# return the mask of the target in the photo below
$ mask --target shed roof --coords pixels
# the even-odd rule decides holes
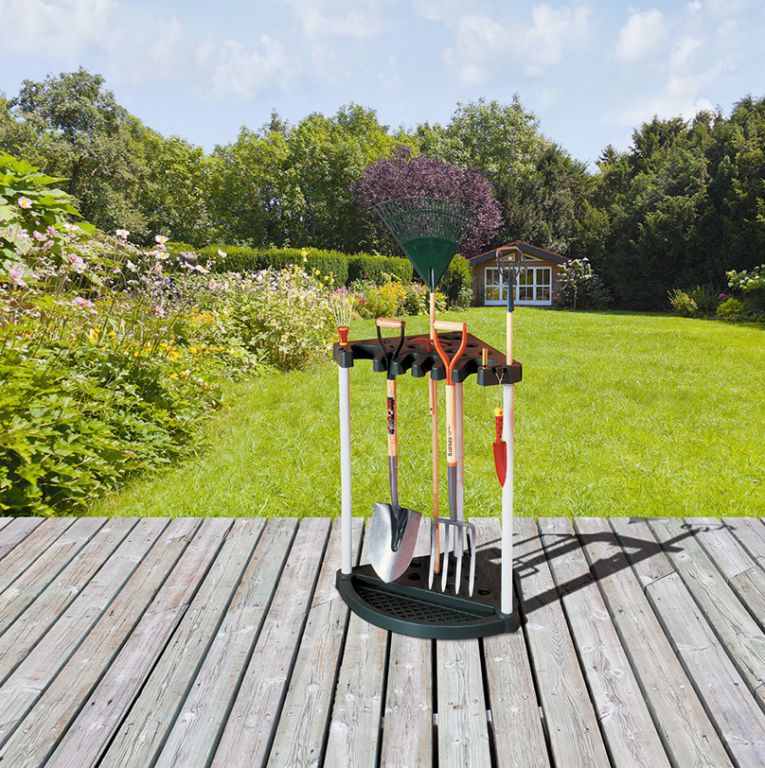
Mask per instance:
[[[543,249],[520,240],[510,242],[506,243],[472,257],[469,260],[471,265],[477,265],[496,258],[498,251],[506,249],[510,247],[517,247],[523,253],[531,256],[549,261],[556,264],[564,264],[570,261],[570,257],[555,253],[551,251]]]

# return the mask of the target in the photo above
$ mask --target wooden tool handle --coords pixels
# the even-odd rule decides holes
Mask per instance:
[[[376,323],[377,327],[381,328],[385,328],[399,330],[404,326],[404,321],[399,319],[391,318],[377,318]]]
[[[433,328],[437,331],[450,331],[463,332],[467,326],[464,322],[438,320],[433,323]]]
[[[388,453],[389,457],[397,457],[398,453],[397,422],[396,383],[395,379],[387,379],[387,420],[388,442]]]
[[[456,426],[457,422],[456,405],[456,393],[454,384],[445,386],[446,400],[446,445],[447,467],[453,467],[457,465],[457,443]]]

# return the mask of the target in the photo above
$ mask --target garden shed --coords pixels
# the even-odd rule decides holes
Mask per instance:
[[[472,272],[473,284],[473,304],[481,306],[503,305],[506,301],[506,287],[496,263],[497,255],[511,248],[518,248],[521,252],[523,259],[515,287],[515,303],[519,305],[548,306],[560,303],[560,269],[570,261],[569,257],[546,250],[522,241],[516,240],[477,255],[469,260]]]

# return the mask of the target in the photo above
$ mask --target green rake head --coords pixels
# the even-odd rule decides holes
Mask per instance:
[[[470,222],[470,212],[458,203],[445,199],[418,196],[392,199],[377,204],[373,209],[401,248],[429,289],[433,291],[446,270],[450,261],[456,252]]]

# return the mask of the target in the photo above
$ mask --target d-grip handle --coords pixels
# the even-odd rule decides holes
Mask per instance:
[[[376,326],[379,328],[385,328],[398,330],[403,328],[405,325],[405,321],[399,319],[393,318],[376,318]]]
[[[433,326],[436,331],[457,332],[466,333],[467,328],[466,323],[457,321],[448,321],[438,320],[434,322]]]

